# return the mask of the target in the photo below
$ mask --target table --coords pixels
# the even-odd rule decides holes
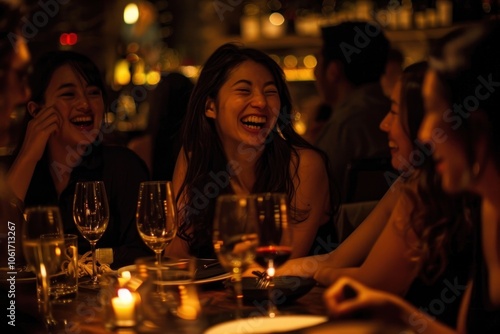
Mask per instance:
[[[177,333],[196,334],[201,333],[213,324],[235,319],[235,300],[224,287],[223,282],[216,282],[198,286],[198,296],[203,310],[197,320],[184,320],[166,316],[165,321],[158,329],[143,326],[133,330],[115,330],[116,333]],[[80,288],[77,298],[71,303],[59,305],[53,305],[53,314],[56,319],[66,321],[64,328],[58,329],[56,333],[112,333],[113,331],[105,327],[104,311],[100,303],[99,291],[88,290]],[[32,333],[46,333],[45,328],[39,317],[36,299],[36,283],[22,283],[16,285],[16,328],[19,332]],[[283,314],[306,314],[325,315],[326,311],[321,298],[325,288],[317,286],[308,293],[294,302],[278,307]],[[242,310],[243,316],[256,316],[265,315],[266,309],[264,302],[256,302],[252,305],[246,304]]]

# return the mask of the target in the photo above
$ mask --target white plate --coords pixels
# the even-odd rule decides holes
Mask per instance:
[[[231,273],[225,273],[223,274],[214,276],[203,279],[193,281],[194,284],[201,284],[220,281],[224,280],[231,277]],[[136,265],[130,265],[118,269],[116,273],[120,274],[125,271],[128,271],[132,273],[136,271]],[[162,285],[176,285],[181,283],[185,283],[185,281],[170,281],[168,282],[162,282]]]
[[[285,315],[281,316],[276,316],[275,318],[261,317],[257,317],[234,320],[216,325],[205,331],[204,334],[234,334],[245,333],[249,334],[254,333],[271,333],[292,331],[309,327],[323,323],[329,319],[325,316],[301,315]]]

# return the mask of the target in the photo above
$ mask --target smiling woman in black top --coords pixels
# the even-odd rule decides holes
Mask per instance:
[[[25,202],[25,206],[44,205],[59,205],[63,216],[65,232],[78,234],[72,216],[72,201],[75,184],[79,181],[103,180],[106,187],[111,215],[107,230],[97,244],[97,248],[113,248],[114,258],[112,269],[134,262],[137,257],[153,255],[140,238],[135,225],[135,210],[139,183],[149,178],[146,166],[134,153],[123,147],[103,147],[101,130],[105,109],[104,85],[98,69],[91,60],[80,54],[67,51],[59,51],[44,55],[35,66],[31,80],[32,100],[27,104],[28,120],[24,141],[14,162],[9,171],[8,181],[16,196]],[[88,249],[88,243],[80,236],[79,248],[82,255]]]

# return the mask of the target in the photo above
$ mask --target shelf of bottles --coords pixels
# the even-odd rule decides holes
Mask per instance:
[[[233,40],[237,39],[249,46],[259,48],[271,54],[284,69],[289,80],[314,80],[313,69],[315,65],[314,53],[318,51],[322,43],[320,37],[321,26],[338,24],[345,21],[364,20],[378,23],[382,28],[394,47],[407,54],[407,64],[425,57],[428,40],[443,36],[452,27],[463,23],[454,21],[455,6],[462,6],[461,11],[468,10],[464,4],[468,0],[460,2],[449,0],[418,1],[404,0],[391,0],[383,1],[371,0],[317,1],[307,7],[302,6],[304,2],[297,1],[295,7],[291,6],[289,1],[273,1],[254,1],[245,5],[239,24],[239,35],[230,35],[227,40]],[[482,0],[484,12],[488,11],[484,4],[495,0]],[[477,15],[470,19],[478,19]]]

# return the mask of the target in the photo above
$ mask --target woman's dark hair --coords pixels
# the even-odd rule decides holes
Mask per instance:
[[[477,135],[487,133],[488,139],[489,151],[497,167],[500,171],[500,113],[500,44],[498,38],[500,31],[500,22],[496,20],[482,22],[471,27],[457,29],[436,42],[431,51],[430,66],[436,73],[439,80],[441,92],[448,101],[454,113],[453,117],[459,117],[460,122],[454,124],[458,133],[457,137],[462,139],[467,150],[469,161],[472,167],[475,161],[474,145]],[[475,129],[472,124],[472,117],[468,117],[472,112],[481,111],[487,116],[489,128]],[[458,108],[462,110],[461,114],[457,113]]]
[[[422,83],[428,66],[427,62],[423,61],[408,66],[404,71],[401,80],[400,116],[403,127],[413,144],[417,139],[419,127],[423,119],[424,113],[422,93]]]
[[[44,103],[44,95],[46,90],[55,71],[64,65],[68,65],[77,71],[88,84],[98,87],[101,91],[106,105],[106,91],[104,83],[102,79],[101,73],[93,61],[85,55],[71,51],[53,51],[43,54],[37,61],[34,66],[32,75],[30,77],[30,85],[32,92],[31,100],[37,103]]]
[[[430,146],[425,151],[417,146],[417,133],[423,118],[424,113],[422,91],[423,80],[428,67],[426,62],[419,62],[408,67],[404,70],[401,80],[401,94],[400,107],[402,124],[414,145],[413,155],[421,157],[415,171],[410,177],[409,181],[410,186],[405,191],[410,200],[413,204],[409,219],[410,223],[407,231],[413,231],[419,240],[416,247],[421,265],[420,276],[423,280],[429,283],[433,282],[442,275],[447,265],[450,254],[463,250],[467,246],[468,238],[472,227],[469,210],[471,199],[461,195],[449,195],[442,190],[440,176],[434,171],[434,163],[430,154]]]
[[[274,60],[261,51],[229,43],[221,46],[207,59],[192,93],[188,107],[188,111],[183,123],[182,140],[185,157],[188,162],[188,169],[183,183],[177,196],[178,202],[183,195],[181,203],[186,203],[185,207],[180,208],[183,221],[178,235],[189,243],[192,255],[207,256],[214,253],[211,241],[212,222],[214,214],[216,197],[221,194],[233,192],[230,185],[231,169],[212,119],[205,116],[207,99],[212,99],[217,102],[220,89],[227,80],[232,71],[246,61],[252,61],[262,65],[271,73],[278,91],[281,107],[275,129],[269,134],[262,154],[256,164],[256,182],[251,192],[282,192],[287,194],[290,200],[294,197],[295,191],[293,180],[296,176],[300,160],[297,148],[305,148],[312,149],[321,154],[326,164],[327,160],[324,154],[312,146],[294,131],[291,98],[282,70]],[[298,212],[295,205],[291,201],[291,213],[298,222],[303,221],[309,212]],[[241,147],[248,153],[255,148]],[[335,208],[332,202],[331,209]]]

